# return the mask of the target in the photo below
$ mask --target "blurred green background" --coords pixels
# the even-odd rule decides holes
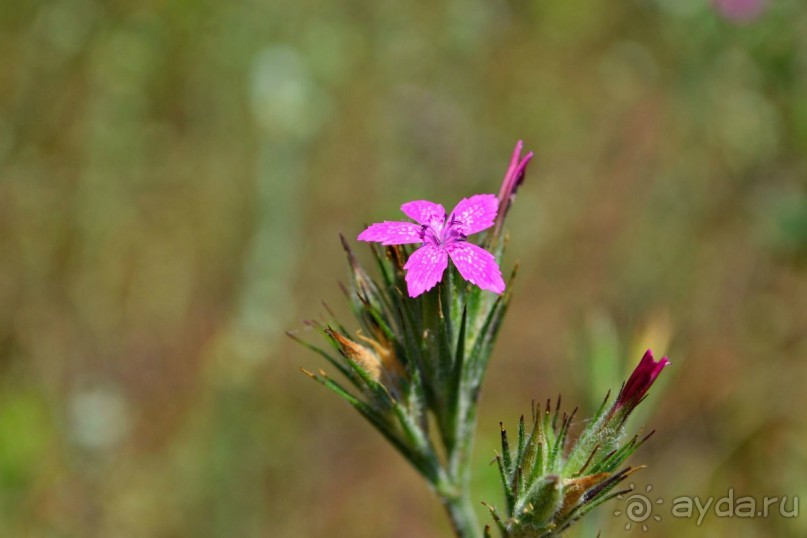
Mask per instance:
[[[355,412],[298,372],[298,364],[314,370],[324,362],[283,336],[288,328],[310,338],[301,320],[323,314],[322,300],[347,319],[338,284],[347,272],[336,233],[354,237],[366,222],[400,218],[399,204],[423,197],[450,206],[463,195],[496,191],[517,138],[537,153],[508,222],[512,237],[505,269],[521,263],[515,297],[491,365],[481,409],[474,496],[501,505],[495,468],[489,466],[501,419],[512,426],[531,401],[563,393],[564,401],[590,414],[609,387],[616,389],[648,345],[673,360],[631,427],[659,428],[656,437],[631,461],[649,464],[633,481],[666,501],[651,536],[805,536],[807,515],[748,519],[705,517],[703,523],[669,517],[670,499],[683,495],[799,496],[807,503],[807,5],[801,0],[630,0],[622,2],[465,0],[392,2],[255,0],[248,2],[58,0],[0,0],[0,537],[425,537],[450,535],[440,507],[414,472]],[[614,500],[569,536],[644,535],[637,525],[628,533]]]

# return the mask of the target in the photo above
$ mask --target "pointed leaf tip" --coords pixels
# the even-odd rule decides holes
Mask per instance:
[[[639,443],[639,445],[643,444],[652,437],[656,433],[656,429],[653,429],[653,430],[643,437]]]

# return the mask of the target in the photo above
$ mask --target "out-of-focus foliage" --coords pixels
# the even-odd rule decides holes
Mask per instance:
[[[642,452],[649,469],[632,477],[661,497],[725,495],[729,486],[748,496],[807,495],[807,339],[804,331],[807,308],[807,7],[802,0],[769,0],[753,15],[738,17],[703,0],[630,0],[625,2],[464,0],[392,2],[310,1],[188,2],[69,0],[0,0],[0,536],[232,537],[239,536],[421,537],[447,535],[447,526],[416,474],[359,419],[297,372],[297,364],[317,368],[316,360],[281,336],[323,300],[337,304],[337,282],[345,273],[336,232],[352,235],[414,198],[450,201],[475,192],[495,192],[511,146],[519,137],[538,152],[510,217],[510,256],[522,265],[509,318],[501,334],[482,399],[475,490],[480,500],[497,498],[496,469],[488,466],[498,435],[497,421],[557,392],[592,413],[604,388],[622,380],[648,346],[673,360],[639,420],[660,430]],[[702,524],[668,517],[653,525],[652,536],[804,536],[807,518],[723,519],[707,515]],[[625,522],[604,505],[595,524],[577,529],[581,536],[622,534]]]

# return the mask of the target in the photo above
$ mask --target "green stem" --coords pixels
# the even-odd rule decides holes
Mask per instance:
[[[459,538],[482,538],[481,530],[467,487],[463,487],[460,494],[442,496],[442,501],[452,525],[455,535]]]
[[[460,418],[456,422],[455,444],[449,448],[448,466],[447,473],[453,487],[446,489],[438,490],[451,522],[457,538],[481,538],[482,534],[480,525],[470,497],[470,468],[476,421],[476,404],[471,402],[470,409],[461,404],[456,411]]]

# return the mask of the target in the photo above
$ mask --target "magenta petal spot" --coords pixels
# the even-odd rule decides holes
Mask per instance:
[[[447,249],[452,261],[463,278],[485,290],[500,294],[504,291],[506,286],[495,258],[492,254],[478,246],[467,242],[459,242],[448,246]]]
[[[461,200],[454,209],[448,221],[449,225],[457,230],[461,233],[466,236],[474,234],[493,226],[497,214],[499,202],[496,196],[491,194],[480,194]]]
[[[431,289],[441,280],[448,263],[448,256],[445,250],[425,243],[422,247],[413,252],[404,266],[404,268],[407,272],[405,277],[408,287],[408,292],[410,297],[416,297]]]
[[[358,236],[358,240],[364,241],[379,242],[385,245],[398,245],[403,244],[418,243],[422,241],[421,226],[408,222],[397,222],[385,221],[387,222],[378,223],[371,225]]]
[[[424,200],[418,200],[402,204],[401,209],[405,215],[422,225],[437,226],[442,226],[445,220],[446,214],[444,207],[439,204]]]

